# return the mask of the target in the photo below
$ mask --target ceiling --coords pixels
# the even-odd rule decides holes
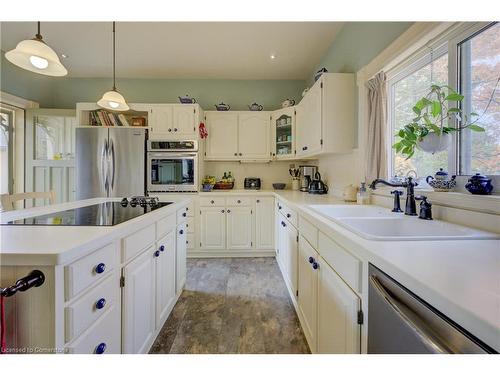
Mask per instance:
[[[124,78],[182,78],[205,79],[305,79],[309,77],[343,26],[341,22],[121,22],[116,24],[117,66],[117,76]],[[41,33],[44,39],[59,55],[64,54],[69,57],[61,60],[68,70],[71,77],[109,77],[112,73],[112,22],[41,22]],[[35,37],[36,22],[1,22],[1,50],[6,51],[14,48],[19,41]]]

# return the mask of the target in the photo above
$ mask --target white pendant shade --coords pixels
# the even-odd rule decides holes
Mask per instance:
[[[64,76],[68,73],[66,68],[61,63],[58,56],[52,48],[47,45],[40,39],[24,40],[18,43],[15,49],[6,52],[5,56],[8,61],[26,70],[45,75],[52,76]]]
[[[124,98],[120,93],[115,90],[107,91],[103,96],[97,103],[99,106],[105,109],[115,111],[126,111],[130,109],[126,102]]]

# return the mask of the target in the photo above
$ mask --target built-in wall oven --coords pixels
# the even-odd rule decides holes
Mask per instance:
[[[147,188],[148,192],[194,192],[198,191],[198,143],[194,140],[179,141],[159,140],[149,140],[147,151]]]

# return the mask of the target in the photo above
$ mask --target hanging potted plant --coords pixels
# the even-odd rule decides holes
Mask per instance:
[[[448,86],[431,85],[430,90],[427,95],[418,100],[412,109],[416,116],[395,135],[401,139],[392,145],[397,153],[405,154],[408,159],[412,157],[416,148],[429,153],[434,153],[446,150],[450,145],[452,132],[467,129],[478,132],[485,132],[484,128],[476,124],[480,117],[477,113],[472,112],[469,116],[463,114],[460,105],[465,97]],[[448,122],[453,119],[457,120],[457,127],[452,127],[448,126]],[[456,106],[448,106],[449,102],[456,103]],[[490,103],[496,89],[496,87],[490,99]],[[488,109],[488,104],[484,112]]]

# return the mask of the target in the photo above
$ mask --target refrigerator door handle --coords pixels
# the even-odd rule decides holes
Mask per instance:
[[[114,189],[115,173],[115,158],[114,143],[112,139],[110,139],[109,150],[111,167],[110,174],[111,172],[110,181],[110,186],[111,190]]]
[[[106,191],[106,196],[109,196],[109,192],[108,171],[108,158],[109,152],[108,147],[109,147],[107,138],[106,140],[105,138],[101,152],[101,158],[100,162],[101,170],[101,180],[105,193]]]

